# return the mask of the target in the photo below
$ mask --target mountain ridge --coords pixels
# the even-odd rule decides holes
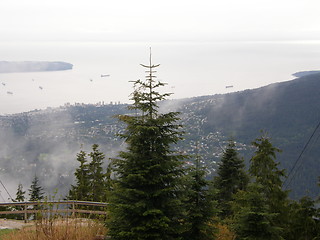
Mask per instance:
[[[250,145],[253,140],[261,135],[261,130],[266,131],[275,147],[282,149],[282,153],[277,155],[277,160],[293,177],[288,188],[292,190],[291,197],[298,198],[306,194],[314,197],[319,195],[319,189],[317,181],[320,170],[317,157],[320,153],[318,138],[320,133],[315,132],[315,137],[298,162],[296,171],[291,171],[308,140],[312,134],[320,119],[320,74],[312,74],[284,82],[271,84],[260,88],[225,94],[220,94],[181,99],[169,100],[160,103],[160,111],[179,111],[186,138],[174,148],[191,155],[199,154],[202,158],[202,162],[208,167],[209,174],[213,175],[225,147],[230,138],[234,139],[240,155],[244,157],[247,164],[255,149]],[[77,104],[44,111],[33,111],[19,114],[0,116],[0,123],[2,148],[0,152],[0,171],[17,172],[24,172],[33,176],[36,172],[49,190],[56,186],[66,192],[66,187],[72,183],[73,173],[76,166],[76,153],[82,149],[90,151],[90,145],[97,142],[108,157],[115,157],[119,150],[125,149],[124,142],[116,135],[124,130],[124,125],[116,120],[113,116],[117,114],[124,114],[129,113],[126,104],[113,105],[93,104]],[[47,183],[50,178],[52,183]]]

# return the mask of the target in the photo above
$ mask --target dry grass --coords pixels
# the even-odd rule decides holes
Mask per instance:
[[[26,227],[18,231],[10,233],[2,237],[3,240],[86,240],[103,239],[103,237],[106,233],[106,229],[102,223],[98,221],[91,220],[85,219],[71,219],[69,218],[65,219],[62,218],[58,219],[44,219],[36,221],[34,225],[29,227]]]

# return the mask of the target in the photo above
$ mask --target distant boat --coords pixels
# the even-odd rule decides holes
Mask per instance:
[[[109,77],[111,75],[107,74],[101,74],[101,77]]]
[[[43,87],[41,86],[39,86],[39,89],[43,90]]]
[[[229,85],[227,86],[225,87],[227,88],[233,88],[233,85]]]
[[[12,95],[13,93],[14,92],[7,91],[7,95],[8,94]]]
[[[2,83],[3,86],[7,85],[5,84],[7,83]]]

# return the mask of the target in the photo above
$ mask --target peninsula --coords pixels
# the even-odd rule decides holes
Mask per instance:
[[[56,61],[52,62],[48,61],[0,61],[0,73],[9,73],[30,72],[34,72],[55,71],[59,71],[68,70],[72,69],[73,65],[69,63],[65,62]]]
[[[312,71],[303,71],[297,72],[293,74],[292,75],[298,78],[301,77],[307,76],[309,75],[316,74],[320,73],[320,71],[316,70]]]

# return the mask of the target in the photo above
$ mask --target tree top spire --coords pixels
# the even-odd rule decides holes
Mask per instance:
[[[153,68],[155,68],[159,66],[160,66],[160,64],[154,65],[152,65],[152,55],[151,46],[150,49],[150,53],[149,62],[149,66],[143,64],[139,64],[142,66],[146,68],[150,68],[150,70]]]
[[[157,102],[166,99],[167,96],[171,95],[171,93],[161,93],[155,90],[158,88],[166,84],[154,79],[156,78],[155,73],[157,72],[153,69],[160,66],[160,64],[152,64],[152,58],[151,47],[150,50],[149,65],[140,64],[142,67],[147,68],[145,72],[146,72],[145,81],[140,80],[133,81],[135,90],[132,94],[131,100],[135,100],[133,106],[130,106],[129,109],[137,109],[142,111],[143,116],[149,116],[151,119],[157,115]]]

